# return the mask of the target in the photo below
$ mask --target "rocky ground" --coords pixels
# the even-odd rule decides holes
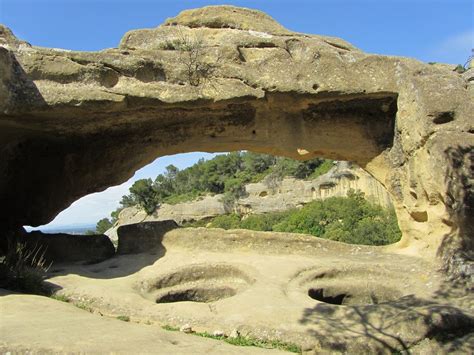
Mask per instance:
[[[473,297],[448,285],[434,264],[416,257],[392,253],[386,248],[349,245],[301,235],[198,228],[170,230],[151,250],[139,254],[119,255],[97,264],[57,264],[50,271],[48,281],[57,288],[56,296],[77,306],[42,297],[11,294],[1,298],[3,349],[22,351],[33,349],[37,352],[71,351],[102,352],[129,352],[131,348],[144,352],[206,353],[259,352],[263,349],[236,347],[207,339],[162,331],[161,326],[179,328],[188,324],[194,331],[213,333],[217,331],[229,335],[237,331],[244,336],[296,344],[305,352],[332,351],[346,353],[391,353],[399,351],[418,353],[467,353],[473,349],[473,339],[468,335],[473,326]],[[116,317],[129,318],[131,323],[118,321]],[[126,343],[120,338],[127,333]]]
[[[310,237],[203,229],[172,230],[154,248],[135,255],[118,255],[97,265],[55,265],[48,280],[82,309],[47,298],[7,294],[1,297],[0,350],[16,353],[33,352],[211,353],[258,352],[257,348],[234,348],[214,341],[161,331],[160,325],[189,323],[191,327],[227,332],[238,328],[244,335],[282,339],[300,344],[305,351],[360,353],[473,353],[473,292],[446,282],[437,271],[442,264],[453,279],[472,281],[473,221],[472,154],[474,143],[472,114],[474,110],[472,68],[461,75],[454,67],[425,64],[411,59],[367,54],[337,38],[291,32],[260,11],[225,6],[187,10],[156,28],[127,32],[118,47],[97,52],[79,52],[35,47],[16,38],[8,28],[0,25],[0,152],[0,199],[9,210],[0,216],[1,235],[21,235],[23,225],[39,225],[50,222],[58,213],[80,197],[125,182],[139,168],[161,156],[191,151],[223,151],[246,150],[303,159],[323,156],[329,159],[355,161],[385,186],[391,195],[403,237],[395,247],[377,249],[342,245]],[[130,323],[108,317],[130,316]],[[186,70],[197,63],[199,70]]]

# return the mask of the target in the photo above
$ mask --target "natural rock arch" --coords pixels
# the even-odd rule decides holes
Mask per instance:
[[[403,237],[392,249],[428,257],[443,256],[454,271],[466,274],[468,270],[460,268],[473,250],[473,212],[472,166],[474,141],[472,85],[449,66],[424,64],[413,59],[366,54],[339,38],[302,34],[288,31],[262,12],[228,6],[215,6],[183,12],[158,28],[132,31],[126,34],[118,47],[97,52],[80,52],[34,47],[17,39],[6,27],[0,27],[0,201],[9,211],[1,216],[0,224],[8,233],[24,225],[44,224],[79,197],[125,181],[139,168],[160,156],[190,151],[228,151],[244,149],[302,159],[318,156],[355,161],[381,182],[392,195]],[[452,257],[461,249],[463,258]]]

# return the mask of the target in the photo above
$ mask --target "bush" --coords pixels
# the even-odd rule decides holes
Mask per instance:
[[[228,215],[224,215],[218,216],[213,219],[210,225],[214,228],[233,229],[241,228],[240,227],[240,219],[238,215],[234,214],[230,214]]]
[[[362,194],[350,190],[347,197],[333,197],[325,200],[313,201],[300,210],[295,212],[274,227],[276,231],[305,233],[324,238],[354,244],[377,245],[384,245],[393,243],[399,240],[401,236],[394,210],[386,210],[365,200]]]
[[[283,212],[279,213],[271,213],[259,215],[251,215],[246,218],[240,222],[239,228],[254,230],[259,231],[273,231],[273,226],[280,222],[290,214],[287,212]]]
[[[274,231],[309,234],[323,238],[352,244],[381,245],[391,244],[397,242],[401,236],[396,217],[395,212],[370,203],[364,199],[363,193],[352,191],[348,191],[348,197],[334,197],[323,200],[314,201],[301,208],[279,213],[271,213],[259,215],[251,215],[242,220],[235,214],[226,215],[217,217],[212,220],[211,226],[227,229],[235,229],[239,228],[260,231]]]
[[[0,260],[0,287],[17,291],[36,294],[46,294],[48,290],[43,280],[46,273],[50,266],[46,264],[44,257],[45,251],[40,247],[36,247],[31,249],[27,248],[25,244],[17,243],[15,247],[10,248],[6,255]]]
[[[96,233],[99,234],[103,234],[114,225],[112,223],[108,218],[103,218],[97,222],[96,229]]]

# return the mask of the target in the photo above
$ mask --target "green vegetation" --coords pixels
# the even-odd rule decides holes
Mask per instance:
[[[88,230],[84,233],[87,235],[92,235],[103,234],[109,229],[113,226],[113,225],[112,221],[107,218],[103,218],[97,222],[95,230]]]
[[[71,302],[71,300],[68,296],[61,294],[53,294],[49,296],[51,297],[50,298],[63,302],[67,303]]]
[[[350,190],[347,197],[334,197],[323,200],[317,200],[310,203],[301,208],[279,213],[271,213],[259,215],[251,215],[244,219],[235,214],[223,215],[206,222],[210,227],[228,229],[247,229],[259,231],[270,231],[300,233],[308,234],[327,239],[353,244],[376,245],[385,245],[397,242],[401,236],[396,217],[395,212],[373,204],[364,199],[363,193]],[[185,226],[199,226],[189,224]]]
[[[207,194],[223,194],[223,201],[230,212],[236,199],[245,196],[245,184],[262,181],[269,189],[276,189],[284,177],[291,176],[300,179],[314,179],[328,172],[334,165],[332,160],[315,159],[302,162],[291,159],[249,152],[234,152],[217,156],[210,160],[201,159],[191,167],[181,170],[172,165],[167,166],[165,173],[158,175],[155,180],[149,179],[138,180],[131,186],[129,194],[122,197],[120,208],[112,213],[112,220],[102,219],[97,224],[96,233],[102,233],[109,229],[117,219],[120,209],[138,205],[150,215],[163,203],[173,204],[194,200]],[[319,237],[352,244],[383,245],[394,243],[400,239],[401,234],[394,210],[386,210],[365,200],[362,193],[350,191],[347,198],[337,197],[314,201],[301,208],[283,212],[249,216],[245,218],[233,213],[216,217],[210,220],[185,223],[186,227],[203,227],[207,226],[228,229],[247,229],[259,231],[274,231],[310,234]]]
[[[224,335],[222,336],[218,336],[211,334],[207,332],[192,332],[191,334],[202,337],[214,339],[218,340],[222,340],[230,344],[238,346],[250,346],[269,349],[278,349],[287,351],[295,353],[301,353],[301,349],[298,345],[290,343],[283,342],[278,340],[268,340],[253,338],[255,337],[245,336],[229,337]],[[167,325],[163,325],[162,329],[170,331],[179,331],[179,328]]]
[[[455,71],[460,74],[464,73],[467,70],[463,65],[459,64],[455,67],[454,71]]]
[[[84,301],[80,302],[73,302],[74,306],[75,306],[80,309],[87,311],[91,313],[93,312],[93,309],[88,302]]]
[[[43,295],[48,293],[49,289],[43,281],[46,273],[50,266],[46,264],[44,256],[45,252],[41,247],[29,248],[24,244],[18,243],[15,246],[9,249],[6,255],[0,258],[0,287],[12,290],[28,293],[39,294]]]
[[[119,320],[123,321],[128,322],[130,321],[130,317],[125,315],[122,315],[115,317]]]
[[[243,196],[245,184],[262,181],[270,188],[275,187],[286,176],[292,176],[299,179],[314,178],[328,171],[333,165],[332,161],[319,158],[302,162],[287,158],[249,152],[233,152],[226,154],[218,155],[212,159],[208,160],[201,159],[191,167],[181,170],[172,165],[167,166],[165,173],[157,176],[155,180],[149,179],[137,180],[130,189],[130,194],[123,196],[120,203],[121,207],[111,214],[112,220],[104,219],[98,222],[95,233],[102,233],[109,228],[117,220],[120,209],[137,205],[151,215],[163,203],[174,204],[193,200],[207,194],[224,194],[223,200],[230,209],[236,198]]]
[[[166,325],[162,326],[163,331],[164,330],[171,331],[179,331],[179,327],[174,327],[169,325]]]

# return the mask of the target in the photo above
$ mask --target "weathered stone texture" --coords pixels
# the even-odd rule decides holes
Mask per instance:
[[[117,231],[118,237],[118,245],[117,254],[134,254],[148,252],[165,252],[162,243],[163,236],[168,232],[178,227],[175,221],[167,220],[169,221],[160,221],[139,223],[120,226]]]
[[[31,250],[37,250],[39,255],[43,255],[46,261],[55,263],[64,262],[85,262],[90,263],[103,261],[111,257],[115,254],[115,249],[112,243],[108,237],[104,235],[71,235],[62,233],[52,234],[47,234],[37,231],[23,234],[19,242],[26,244],[27,248]]]
[[[468,75],[458,73],[447,66],[432,66],[412,59],[366,54],[340,39],[290,32],[261,12],[231,7],[212,7],[184,12],[157,28],[127,32],[118,47],[97,52],[80,52],[34,47],[18,40],[3,26],[0,32],[0,155],[0,202],[10,210],[1,216],[0,224],[8,229],[47,223],[58,213],[78,198],[127,180],[134,171],[162,155],[191,151],[227,151],[243,149],[304,159],[320,156],[334,159],[355,161],[383,184],[392,196],[403,235],[402,241],[394,247],[401,252],[414,253],[431,258],[440,255],[449,260],[459,250],[469,257],[472,253],[472,160],[474,141],[474,92]]]

